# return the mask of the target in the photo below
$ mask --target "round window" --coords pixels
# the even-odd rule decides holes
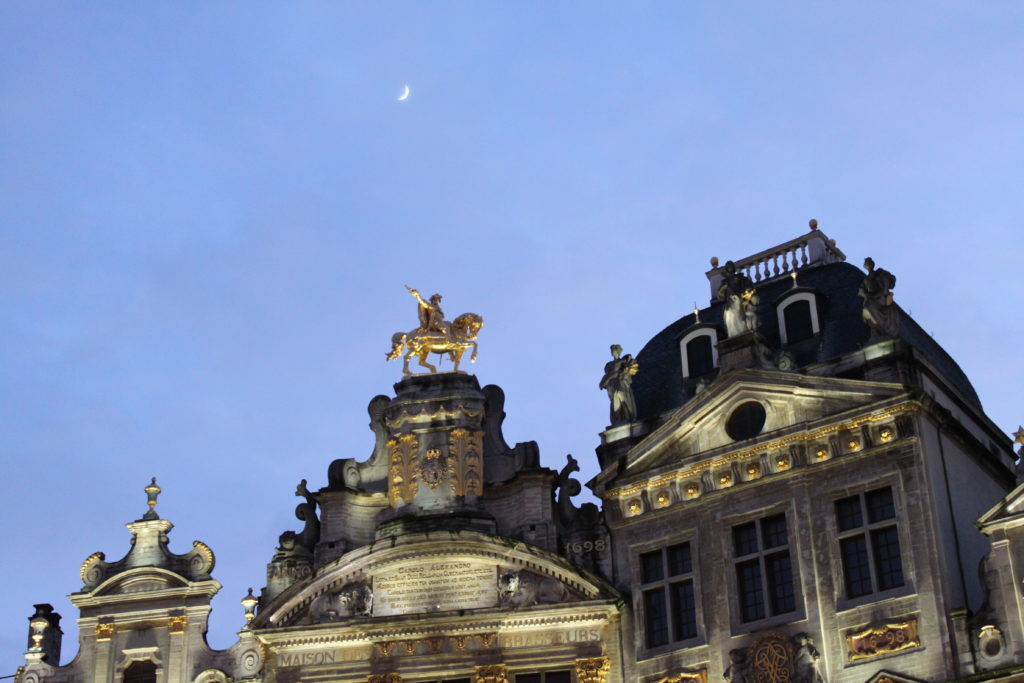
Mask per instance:
[[[734,440],[738,441],[748,439],[760,434],[765,424],[766,416],[764,407],[756,401],[748,401],[738,406],[732,413],[728,419],[725,426],[727,434]]]

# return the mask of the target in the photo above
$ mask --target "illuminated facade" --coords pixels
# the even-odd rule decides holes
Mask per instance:
[[[503,436],[504,392],[462,372],[410,374],[368,405],[375,442],[369,459],[331,462],[325,487],[312,491],[298,484],[300,530],[285,532],[267,568],[266,587],[242,600],[248,624],[232,649],[211,652],[203,639],[215,582],[213,552],[200,542],[185,556],[167,550],[171,522],[158,518],[156,482],[147,488],[151,509],[128,527],[134,538],[129,554],[113,563],[97,552],[81,566],[82,589],[71,598],[80,611],[80,655],[61,667],[59,617],[43,604],[30,621],[30,647],[18,683],[195,683],[329,681],[379,683],[706,683],[710,681],[862,681],[1015,680],[1024,673],[1024,487],[1016,489],[1012,443],[984,414],[974,390],[955,362],[893,302],[894,277],[869,261],[861,272],[813,225],[811,232],[762,253],[708,270],[712,303],[668,325],[633,358],[616,346],[601,383],[611,400],[610,421],[597,450],[601,471],[590,484],[604,506],[570,502],[580,489],[573,458],[558,472],[541,466],[536,443],[507,444]],[[411,289],[420,307],[420,327],[395,337],[392,357],[418,358],[421,349],[472,354],[483,318],[470,314],[444,321],[439,295],[427,300]]]

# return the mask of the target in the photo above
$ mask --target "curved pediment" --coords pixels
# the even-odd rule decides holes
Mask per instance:
[[[291,587],[258,615],[253,627],[275,627],[476,609],[510,609],[586,601],[615,596],[614,590],[597,578],[575,567],[555,555],[520,542],[465,531],[448,534],[411,534],[353,551],[321,569],[316,575]]]
[[[184,578],[173,572],[164,569],[153,567],[142,567],[115,575],[99,585],[92,593],[95,596],[118,595],[125,595],[158,591],[185,587],[189,584]]]

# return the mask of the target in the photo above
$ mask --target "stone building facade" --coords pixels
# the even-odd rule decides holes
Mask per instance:
[[[312,492],[303,479],[296,491],[301,529],[282,533],[261,592],[244,597],[247,625],[229,650],[211,651],[203,638],[216,583],[213,552],[199,541],[185,556],[167,550],[172,524],[156,514],[157,482],[148,486],[149,511],[130,525],[131,549],[114,563],[97,552],[81,565],[82,588],[70,598],[79,611],[79,655],[61,666],[60,617],[42,603],[30,619],[29,648],[17,683],[195,683],[328,681],[382,683],[536,683],[1019,680],[1024,675],[1024,486],[1017,487],[1012,443],[986,416],[960,367],[893,301],[894,277],[868,259],[862,272],[813,223],[811,232],[750,257],[708,270],[712,303],[666,326],[634,357],[615,347],[601,382],[611,401],[610,420],[596,452],[601,471],[589,484],[603,506],[570,501],[581,490],[572,456],[559,472],[541,466],[535,442],[508,445],[503,437],[504,393],[462,372],[410,374],[368,404],[374,441],[371,457],[330,462],[326,486]],[[396,337],[393,357],[474,351],[480,316],[443,320],[438,297],[425,300],[411,289],[420,304],[420,328]]]

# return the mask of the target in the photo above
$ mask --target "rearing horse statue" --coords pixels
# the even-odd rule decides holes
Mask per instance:
[[[418,291],[407,286],[407,290],[417,299],[419,305],[418,312],[420,326],[407,333],[397,332],[392,338],[392,349],[386,356],[388,361],[393,360],[404,354],[403,375],[410,375],[409,360],[414,356],[418,358],[418,364],[428,369],[430,373],[437,373],[437,367],[425,361],[429,353],[448,354],[454,365],[454,372],[458,372],[461,359],[466,350],[472,349],[471,362],[475,362],[477,355],[477,344],[475,340],[483,323],[482,317],[469,312],[459,316],[452,322],[445,320],[443,312],[440,307],[441,294],[434,294],[427,302]]]

